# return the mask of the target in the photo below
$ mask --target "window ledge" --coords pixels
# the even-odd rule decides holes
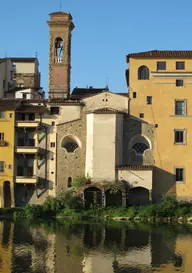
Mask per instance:
[[[186,143],[181,143],[177,142],[179,143],[175,143],[173,144],[177,146],[178,145],[182,145],[186,146],[188,144]]]
[[[185,181],[176,181],[177,184],[185,184]]]
[[[170,115],[170,117],[192,117],[192,115]]]

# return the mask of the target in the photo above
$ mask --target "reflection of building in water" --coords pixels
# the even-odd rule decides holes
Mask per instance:
[[[151,251],[150,236],[149,232],[134,230],[118,229],[106,227],[101,230],[99,227],[95,229],[90,225],[86,225],[84,232],[84,246],[89,249],[84,256],[83,263],[83,273],[104,273],[102,272],[110,273],[129,272],[128,270],[133,270],[131,272],[147,273],[151,272]]]
[[[27,230],[19,225],[19,228],[16,224],[15,228],[14,233],[13,260],[13,267],[15,270],[21,269],[23,270],[18,272],[29,272],[30,270],[34,270],[34,272],[38,272],[53,273],[55,272],[55,235],[50,234],[46,234],[44,228],[35,228]]]
[[[56,273],[82,273],[83,271],[83,267],[82,263],[83,257],[83,249],[82,240],[80,236],[78,238],[78,234],[77,236],[72,235],[69,231],[68,234],[65,234],[64,231],[58,231],[56,235]]]
[[[0,224],[0,272],[5,273],[11,273],[12,271],[12,247],[13,229],[13,224],[14,223],[1,221]]]

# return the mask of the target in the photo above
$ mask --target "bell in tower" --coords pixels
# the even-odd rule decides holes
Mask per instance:
[[[68,13],[62,12],[54,12],[49,15],[50,19],[48,23],[50,30],[50,41],[49,64],[49,98],[67,98],[70,94],[70,80],[71,58],[71,33],[74,27],[72,20],[72,16]]]

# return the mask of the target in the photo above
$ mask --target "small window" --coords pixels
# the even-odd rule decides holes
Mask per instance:
[[[14,73],[15,71],[16,73],[16,66],[17,65],[13,64],[13,69],[12,67]]]
[[[138,79],[141,80],[149,80],[149,70],[147,66],[141,66],[140,68],[139,66],[138,73]]]
[[[5,166],[4,161],[0,161],[0,171],[1,173],[4,172],[4,164]]]
[[[5,116],[3,111],[0,111],[0,118],[4,118],[4,116]]]
[[[4,133],[0,133],[0,141],[4,141]]]
[[[68,177],[68,188],[71,188],[72,186],[72,177]]]
[[[186,135],[185,137],[186,133],[185,130],[174,130],[174,143],[177,144],[185,144],[186,140],[185,141]]]
[[[27,94],[25,93],[23,93],[22,96],[23,99],[27,99]]]
[[[12,112],[11,114],[10,112],[10,118],[14,117],[13,116]]]
[[[185,100],[176,100],[175,103],[175,115],[185,115],[186,113]]]
[[[55,147],[55,142],[51,142],[51,146],[52,148]]]
[[[175,176],[176,182],[184,182],[184,168],[176,168],[175,171]]]
[[[140,118],[144,118],[144,113],[140,113]]]
[[[55,126],[55,122],[53,120],[52,125],[53,126]]]
[[[184,70],[185,68],[185,62],[183,61],[179,62],[181,61],[177,62],[176,63],[176,70]]]
[[[10,163],[8,166],[8,169],[12,169],[12,165]]]
[[[152,96],[147,96],[147,104],[152,104]]]
[[[137,97],[137,93],[135,92],[133,92],[133,98],[136,98]]]
[[[55,115],[59,114],[59,107],[51,107],[50,110],[51,111],[51,115]]]
[[[161,61],[157,62],[157,70],[166,70],[166,62],[164,61]]]
[[[184,85],[184,81],[181,79],[177,79],[176,82],[176,86],[179,87],[183,86]]]

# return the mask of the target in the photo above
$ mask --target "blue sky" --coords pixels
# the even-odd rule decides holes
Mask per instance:
[[[75,87],[84,87],[88,86],[101,87],[105,87],[107,77],[110,90],[116,92],[127,92],[125,77],[126,61],[126,54],[130,53],[155,49],[191,49],[192,21],[191,11],[192,7],[192,1],[166,0],[157,1],[151,0],[84,0],[62,0],[62,10],[71,13],[73,17],[73,21],[76,27],[73,31],[72,44],[72,59],[71,82],[71,90]],[[1,1],[0,32],[1,30],[0,51],[0,57],[8,56],[15,57],[34,57],[36,52],[38,53],[42,78],[41,84],[45,91],[48,92],[48,64],[49,36],[48,27],[46,22],[49,18],[48,13],[58,11],[60,6],[60,0],[11,0],[9,1]]]

